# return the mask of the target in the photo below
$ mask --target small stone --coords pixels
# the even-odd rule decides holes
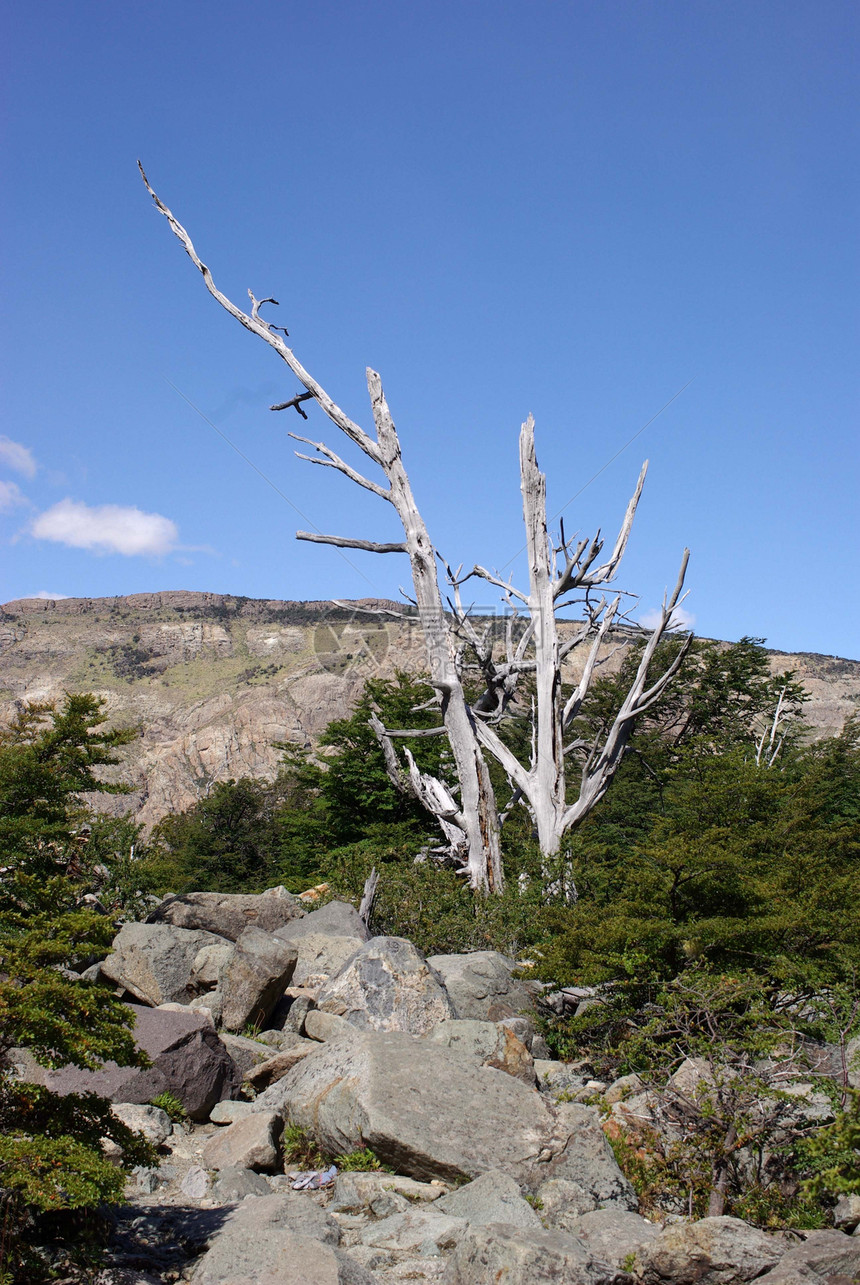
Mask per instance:
[[[302,995],[293,999],[291,1003],[284,1022],[284,1030],[294,1032],[299,1035],[305,1035],[305,1020],[315,1002],[307,996]]]
[[[381,1219],[397,1213],[406,1212],[410,1207],[410,1202],[404,1197],[393,1191],[381,1191],[370,1203],[370,1209],[374,1216]]]
[[[310,1052],[318,1047],[317,1042],[307,1040],[293,1046],[279,1051],[274,1056],[250,1069],[245,1076],[245,1082],[260,1092],[285,1076],[287,1072]]]
[[[306,1037],[319,1042],[328,1042],[344,1038],[353,1038],[356,1033],[356,1028],[342,1017],[330,1012],[323,1012],[316,1009],[308,1012],[304,1024]]]
[[[147,1140],[156,1146],[161,1146],[172,1133],[172,1124],[168,1115],[161,1109],[149,1104],[117,1103],[111,1107],[112,1114],[130,1129],[143,1133]]]
[[[268,1196],[271,1192],[271,1187],[266,1178],[250,1169],[238,1167],[228,1167],[219,1172],[218,1177],[211,1190],[211,1198],[226,1203],[239,1202],[250,1196]]]
[[[209,1194],[211,1184],[209,1175],[206,1170],[196,1165],[188,1171],[180,1186],[182,1193],[192,1199],[202,1199]]]
[[[644,1088],[643,1082],[637,1074],[631,1073],[618,1078],[610,1084],[603,1094],[607,1103],[611,1105],[632,1095],[642,1092]]]
[[[855,1226],[860,1225],[860,1196],[852,1195],[848,1196],[840,1196],[833,1211],[833,1226],[838,1227],[840,1231],[854,1231]]]
[[[536,1212],[523,1197],[518,1183],[508,1175],[498,1170],[490,1170],[436,1202],[434,1207],[452,1216],[464,1219],[471,1225],[484,1225],[497,1222],[522,1227],[541,1228],[541,1222]]]
[[[152,1194],[157,1188],[159,1184],[159,1178],[157,1169],[140,1166],[136,1166],[132,1171],[132,1175],[135,1181],[136,1190],[142,1194]]]
[[[210,1121],[215,1124],[224,1125],[233,1124],[249,1115],[254,1114],[256,1109],[254,1103],[238,1100],[225,1100],[216,1104],[210,1113]]]
[[[279,1157],[279,1141],[283,1123],[275,1113],[263,1111],[248,1116],[220,1130],[205,1144],[202,1154],[205,1164],[210,1168],[218,1170],[235,1167],[255,1170],[272,1171],[276,1168]]]

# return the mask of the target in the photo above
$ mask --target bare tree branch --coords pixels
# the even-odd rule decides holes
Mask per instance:
[[[302,407],[301,403],[313,398],[313,394],[308,392],[297,395],[288,401],[280,404],[274,404],[269,407],[270,411],[281,411],[293,407],[304,420],[308,419],[307,414]]]
[[[322,442],[317,442],[297,434],[291,432],[287,434],[293,439],[311,446],[322,455],[322,459],[304,454],[300,452],[295,452],[298,458],[322,466],[332,467],[341,472],[355,483],[389,502],[391,501],[390,491],[362,475]]]
[[[382,543],[336,536],[298,531],[295,539],[313,543],[331,545],[341,548],[358,549],[375,553],[407,553],[407,546],[403,543]]]
[[[361,449],[378,464],[382,462],[379,448],[366,432],[351,420],[304,368],[281,337],[273,332],[266,323],[243,312],[216,287],[211,272],[199,257],[186,230],[157,195],[151,186],[139,160],[138,166],[145,185],[159,211],[163,214],[191,260],[200,272],[208,291],[226,311],[248,330],[258,335],[273,348],[317,402],[328,417]]]

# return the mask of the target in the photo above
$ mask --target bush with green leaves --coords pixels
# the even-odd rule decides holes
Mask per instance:
[[[130,1011],[108,991],[79,977],[87,963],[106,954],[115,930],[112,919],[88,907],[83,898],[92,890],[80,793],[104,789],[97,769],[117,763],[115,749],[129,741],[131,732],[105,730],[102,703],[92,696],[68,695],[61,707],[30,706],[0,736],[0,859],[4,867],[0,904],[0,1185],[5,1194],[4,1262],[0,1266],[13,1279],[34,1280],[41,1269],[31,1247],[42,1236],[71,1234],[77,1214],[122,1197],[123,1169],[156,1160],[152,1146],[114,1117],[106,1100],[91,1094],[62,1097],[39,1085],[20,1081],[13,1072],[10,1050],[20,1047],[47,1069],[67,1064],[92,1069],[108,1058],[122,1065],[146,1065],[146,1058],[135,1048]],[[118,1145],[122,1169],[109,1161],[102,1151],[104,1137]]]

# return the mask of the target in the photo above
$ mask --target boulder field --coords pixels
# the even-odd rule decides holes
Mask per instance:
[[[836,1230],[772,1235],[731,1217],[653,1222],[639,1215],[636,1195],[616,1162],[596,1109],[581,1100],[600,1088],[610,1103],[641,1087],[634,1077],[599,1087],[577,1075],[577,1068],[550,1060],[532,1019],[539,985],[514,978],[515,962],[491,951],[426,958],[404,938],[371,937],[352,905],[335,902],[313,910],[281,888],[258,895],[198,894],[168,898],[144,922],[123,925],[105,962],[87,971],[87,979],[121,990],[135,1017],[135,1038],[151,1059],[149,1068],[39,1071],[23,1054],[15,1063],[22,1078],[40,1080],[60,1092],[95,1090],[112,1100],[117,1115],[160,1147],[161,1166],[134,1172],[97,1285],[145,1285],[183,1280],[201,1285],[387,1285],[406,1280],[454,1285],[638,1285],[833,1285],[860,1277],[860,1200],[846,1197]],[[318,1153],[333,1159],[338,1173],[321,1189],[293,1190],[288,1158],[299,1132]],[[187,1118],[174,1123],[153,1101],[166,1093],[182,1102]]]

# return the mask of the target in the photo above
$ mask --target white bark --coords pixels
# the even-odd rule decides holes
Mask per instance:
[[[603,539],[566,541],[563,526],[559,548],[552,548],[547,527],[546,479],[537,466],[532,416],[521,426],[520,467],[529,579],[528,594],[480,565],[463,577],[446,566],[451,612],[445,611],[434,549],[403,465],[399,438],[377,374],[368,368],[367,379],[375,428],[373,436],[349,418],[301,364],[285,341],[287,332],[264,321],[258,313],[261,305],[250,292],[252,311],[246,314],[218,290],[208,268],[200,259],[186,230],[154,192],[140,167],[148,191],[201,275],[209,292],[229,314],[273,348],[305,390],[272,410],[294,409],[306,420],[303,402],[314,400],[334,425],[382,471],[386,485],[366,477],[323,443],[290,433],[316,452],[299,458],[335,470],[394,506],[405,534],[402,543],[298,532],[298,539],[376,553],[406,553],[410,562],[417,619],[423,632],[430,683],[436,692],[442,727],[410,733],[385,729],[376,715],[372,721],[392,781],[433,813],[472,888],[499,891],[503,885],[499,816],[484,751],[494,756],[508,775],[515,800],[523,800],[531,813],[540,846],[546,856],[555,855],[567,830],[583,818],[604,795],[620,763],[636,718],[655,703],[679,668],[692,640],[688,638],[669,667],[647,687],[650,664],[680,602],[689,551],[685,551],[676,588],[664,601],[660,620],[648,639],[636,675],[607,734],[591,747],[565,738],[582,710],[610,634],[622,620],[620,593],[609,602],[600,592],[615,579],[628,542],[647,471],[644,464],[610,556],[600,563]],[[499,588],[511,612],[506,631],[504,659],[497,656],[491,627],[479,630],[461,601],[460,586],[474,576]],[[408,749],[404,769],[392,742],[397,735],[447,735],[456,769],[459,799],[446,783],[420,771]],[[535,676],[531,762],[526,766],[508,749],[496,728],[514,700],[523,673]],[[563,694],[563,663],[575,646],[589,646],[581,679],[570,695]],[[585,616],[580,631],[561,643],[555,613],[580,602]],[[467,669],[479,672],[485,686],[481,697],[470,707],[462,685]],[[577,795],[573,802],[569,768],[578,758],[582,765]],[[759,755],[773,754],[779,710],[769,742],[760,746]],[[528,609],[519,636],[515,636],[521,607]]]
[[[398,435],[384,396],[379,375],[368,368],[367,377],[376,432],[375,439],[348,417],[295,357],[284,336],[259,316],[260,305],[250,291],[252,314],[246,314],[216,287],[211,273],[197,253],[188,233],[152,189],[141,166],[141,175],[155,203],[203,277],[206,288],[229,314],[272,347],[332,422],[383,472],[388,483],[387,488],[360,474],[325,445],[299,437],[318,452],[317,457],[300,456],[341,472],[355,483],[389,501],[398,513],[406,539],[399,545],[299,533],[301,539],[376,552],[406,552],[410,560],[418,617],[424,635],[430,682],[438,694],[441,716],[454,758],[460,794],[459,806],[445,784],[420,773],[408,753],[409,771],[405,779],[398,768],[394,778],[411,783],[412,792],[436,817],[473,888],[500,892],[503,882],[499,818],[489,774],[478,738],[475,719],[464,694],[449,633],[436,570],[436,553],[417,505],[402,460]],[[294,406],[302,415],[302,394],[281,406]],[[394,753],[389,742],[388,765]]]
[[[659,622],[648,638],[636,675],[604,739],[588,748],[577,742],[565,744],[567,730],[581,713],[609,635],[619,617],[621,597],[593,602],[589,597],[615,578],[627,544],[648,468],[644,464],[610,558],[592,570],[603,547],[599,538],[580,541],[572,551],[564,539],[556,551],[551,547],[546,519],[546,479],[538,467],[534,445],[534,423],[531,417],[522,426],[520,438],[521,484],[530,588],[527,596],[479,567],[473,573],[503,587],[509,602],[513,596],[527,601],[531,624],[527,640],[533,652],[527,661],[523,654],[497,670],[511,688],[512,677],[531,668],[535,676],[532,760],[528,768],[519,762],[490,725],[480,722],[479,735],[485,748],[496,757],[530,810],[541,851],[547,858],[557,853],[565,833],[583,819],[605,794],[620,763],[637,717],[655,703],[680,667],[693,639],[688,637],[667,669],[647,688],[648,675],[658,645],[671,625],[673,612],[680,602],[689,552],[685,550],[675,591],[664,600]],[[560,644],[556,615],[566,593],[584,590],[585,625],[567,643]],[[573,648],[588,642],[589,648],[579,683],[566,698],[563,693],[562,664]],[[569,764],[580,750],[587,749],[576,796],[572,803]],[[564,567],[558,570],[557,555],[564,556]]]

